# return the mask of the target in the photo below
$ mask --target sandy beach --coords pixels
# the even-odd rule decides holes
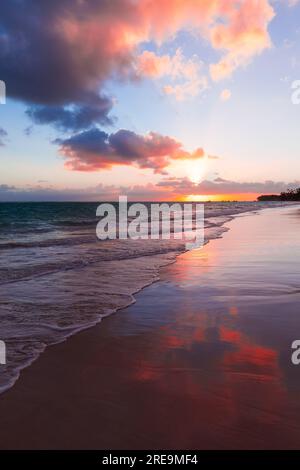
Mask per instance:
[[[291,364],[291,343],[300,337],[300,248],[300,207],[292,206],[287,208],[267,209],[257,213],[241,214],[228,224],[229,229],[221,239],[212,240],[202,249],[181,254],[175,263],[161,269],[159,280],[136,295],[136,303],[106,318],[99,324],[47,349],[34,364],[24,370],[15,386],[0,396],[0,449],[276,449],[300,448],[300,368]]]

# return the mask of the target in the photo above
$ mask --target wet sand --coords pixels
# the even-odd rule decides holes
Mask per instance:
[[[300,215],[299,208],[290,207],[283,209],[267,209],[258,214],[242,215],[229,223],[230,230],[221,239],[212,241],[202,249],[181,255],[174,264],[162,269],[161,280],[139,293],[135,304],[105,319],[102,323],[79,334],[58,345],[49,347],[33,365],[23,371],[16,385],[0,397],[0,449],[164,449],[287,449],[300,447],[300,368],[291,364],[291,343],[300,337]]]

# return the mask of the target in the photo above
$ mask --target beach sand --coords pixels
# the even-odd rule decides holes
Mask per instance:
[[[186,253],[178,257],[176,263],[161,269],[161,280],[136,295],[136,303],[103,320],[100,324],[70,338],[65,342],[48,348],[33,365],[24,370],[15,386],[0,396],[0,449],[247,449],[300,448],[300,368],[291,363],[291,343],[300,337],[300,213],[297,207],[265,210],[257,214],[243,214],[228,224],[230,230],[220,239],[212,241],[202,249]]]

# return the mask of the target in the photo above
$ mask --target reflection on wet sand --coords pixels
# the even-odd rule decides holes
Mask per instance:
[[[157,449],[298,448],[300,444],[300,367],[293,366],[290,359],[292,341],[300,337],[299,295],[300,261],[299,238],[300,218],[295,216],[295,209],[264,210],[260,215],[243,216],[233,221],[223,239],[210,242],[204,249],[187,253],[179,257],[176,263],[163,269],[160,281],[140,293],[135,304],[106,319],[102,324],[80,334],[48,351],[30,368],[26,370],[17,384],[0,402],[0,412],[6,435],[0,435],[2,445],[8,448],[17,442],[19,447],[52,448],[67,448]]]
[[[164,274],[165,292],[158,285],[157,290],[173,306],[169,316],[170,322],[148,333],[154,340],[148,342],[146,333],[143,339],[145,344],[151,344],[151,348],[143,352],[143,358],[133,370],[132,379],[147,385],[155,404],[169,396],[170,404],[164,410],[168,422],[172,424],[167,432],[169,444],[202,447],[296,447],[300,442],[300,417],[296,394],[290,394],[287,379],[287,371],[291,371],[289,355],[289,335],[297,333],[292,330],[300,294],[290,295],[299,274],[296,261],[299,244],[296,236],[294,222],[291,214],[284,234],[280,231],[277,247],[270,227],[271,213],[260,217],[246,219],[233,225],[231,232],[220,242],[212,243],[203,250],[189,253],[179,259],[175,266],[166,269]],[[298,389],[300,384],[300,371],[293,370],[293,386]],[[273,334],[274,327],[282,334],[281,342],[286,346],[284,351]],[[188,417],[188,425],[179,431],[181,418],[185,423]],[[156,300],[158,311],[162,312],[161,300]],[[279,216],[281,225],[286,213]],[[246,326],[250,321],[251,327],[248,333]],[[291,416],[296,407],[298,415]],[[258,243],[252,234],[258,234]],[[153,417],[144,418],[153,423]],[[138,304],[130,309],[139,310]],[[300,335],[300,319],[297,327]],[[152,414],[157,408],[150,407]],[[168,294],[170,283],[172,292]],[[168,296],[173,296],[173,302]]]

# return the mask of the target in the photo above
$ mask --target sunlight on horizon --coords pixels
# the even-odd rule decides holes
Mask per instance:
[[[202,194],[193,194],[187,195],[184,199],[185,201],[192,202],[207,202],[209,201],[214,202],[231,201],[229,202],[240,201],[238,202],[245,201],[255,201],[257,198],[259,194],[253,193],[247,193],[245,194],[212,194],[208,195]]]
[[[205,174],[206,168],[206,163],[204,159],[203,158],[199,158],[199,159],[191,161],[186,162],[186,172],[189,179],[194,183],[200,183],[200,182],[203,178]]]

